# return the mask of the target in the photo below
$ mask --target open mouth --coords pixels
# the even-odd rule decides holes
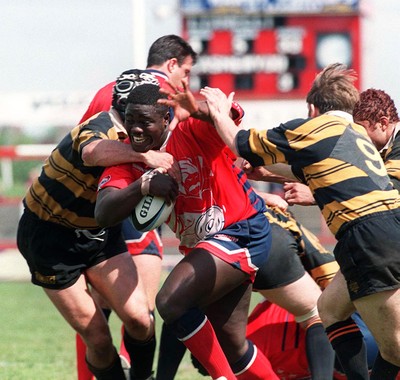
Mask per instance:
[[[151,148],[152,144],[152,138],[148,136],[140,135],[131,135],[130,138],[131,140],[131,144],[134,150],[142,152],[147,150]]]
[[[137,144],[139,144],[144,143],[147,139],[146,137],[142,136],[132,136],[132,141]]]

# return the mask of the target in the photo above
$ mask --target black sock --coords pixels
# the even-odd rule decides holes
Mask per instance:
[[[335,353],[324,330],[322,323],[314,323],[306,330],[306,352],[312,380],[322,380],[331,379],[333,375]]]
[[[344,372],[349,380],[360,380],[369,379],[367,359],[366,348],[362,334],[355,322],[350,317],[349,319],[335,323],[327,328],[326,332],[339,360]]]
[[[249,340],[248,341],[248,349],[240,359],[231,365],[232,371],[236,374],[246,369],[246,367],[250,367],[251,364],[249,364],[255,356],[254,354],[255,350],[254,344]]]
[[[384,359],[382,357],[379,351],[378,354],[373,366],[372,371],[370,377],[371,380],[392,380],[396,379],[396,377],[400,369],[400,367],[390,363]]]
[[[150,340],[144,341],[138,341],[134,339],[127,334],[126,329],[124,329],[124,334],[123,339],[125,347],[130,356],[131,362],[131,367],[130,372],[131,380],[140,380],[149,378],[152,374],[152,370],[155,351],[156,345],[156,340],[154,335]]]
[[[111,315],[112,310],[107,308],[102,308],[102,311],[107,321],[109,321],[110,313]]]
[[[180,363],[184,355],[186,350],[186,346],[180,341],[177,338],[173,331],[169,328],[170,327],[163,322],[160,342],[159,353],[157,369],[157,373],[156,380],[173,380],[175,376],[178,369]]]
[[[115,359],[113,363],[107,368],[103,369],[100,369],[95,367],[88,362],[86,358],[85,358],[87,365],[89,369],[93,374],[97,380],[126,380],[126,378],[124,372],[122,368],[121,363],[119,356],[115,350]]]

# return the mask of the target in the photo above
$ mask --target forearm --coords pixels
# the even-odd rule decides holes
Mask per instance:
[[[130,162],[144,162],[145,158],[144,154],[133,151],[130,145],[114,140],[96,140],[84,147],[82,151],[82,158],[86,166],[100,166],[105,167]]]
[[[212,123],[214,121],[213,120],[210,114],[210,110],[206,101],[198,101],[196,110],[191,113],[191,116],[197,119],[198,119]],[[229,113],[229,117],[234,120],[236,116],[239,116],[237,111],[236,110],[232,109],[231,109]],[[233,111],[236,111],[235,115]]]
[[[278,195],[264,192],[256,190],[255,191],[264,201],[267,206],[272,207],[277,207],[282,210],[286,211],[288,207],[288,203],[281,197]]]
[[[290,182],[284,184],[283,188],[285,193],[285,199],[290,206],[295,204],[299,205],[308,206],[315,205],[316,202],[312,193],[308,186],[304,184],[296,182]]]
[[[239,157],[238,151],[236,147],[236,139],[238,132],[242,128],[237,126],[230,116],[232,109],[232,104],[234,93],[231,93],[228,97],[219,89],[215,88],[205,87],[199,92],[206,98],[212,119],[215,127],[221,138],[230,149],[235,154]]]
[[[191,116],[197,119],[204,120],[202,121],[212,122],[209,109],[206,101],[200,101],[196,102],[197,107],[198,108],[191,112]]]
[[[95,217],[100,226],[105,227],[109,227],[121,222],[129,216],[132,211],[142,198],[141,189],[141,178],[123,189],[107,188],[100,190],[97,198],[95,210]]]
[[[266,173],[264,181],[279,183],[284,184],[282,183],[294,181],[298,183],[298,180],[293,173],[290,165],[281,163],[280,163],[272,165],[268,165],[264,167]]]
[[[241,127],[236,126],[234,122],[230,117],[230,116],[226,114],[219,113],[213,116],[213,123],[218,133],[222,139],[235,155],[239,156],[236,146],[236,137]]]
[[[248,178],[252,180],[269,182],[282,184],[286,182],[292,182],[294,176],[288,176],[288,173],[285,172],[283,176],[281,168],[274,168],[278,170],[277,173],[269,170],[264,166],[252,167],[247,161],[243,161],[242,170],[246,173]],[[290,169],[289,174],[292,173]],[[276,166],[275,164],[271,166]]]

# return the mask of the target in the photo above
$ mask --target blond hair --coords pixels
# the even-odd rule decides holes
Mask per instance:
[[[317,75],[307,96],[307,103],[312,104],[319,109],[321,114],[331,110],[341,110],[352,114],[354,106],[359,99],[359,93],[354,83],[357,78],[356,72],[352,69],[348,69],[346,65],[337,63],[328,66],[321,72]]]

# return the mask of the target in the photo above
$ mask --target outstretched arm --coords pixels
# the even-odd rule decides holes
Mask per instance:
[[[205,87],[199,92],[206,98],[211,118],[219,134],[228,147],[232,150],[232,152],[238,156],[238,152],[236,148],[236,135],[240,129],[235,125],[234,121],[230,118],[229,114],[231,107],[234,94],[233,92],[227,97],[220,89],[216,88]]]
[[[246,174],[248,178],[252,180],[269,182],[278,183],[292,182],[293,180],[297,181],[293,174],[289,165],[285,165],[277,164],[269,166],[252,167],[249,162],[241,158],[239,158],[240,167]]]
[[[182,86],[179,88],[168,82],[171,89],[171,91],[161,87],[160,92],[168,95],[168,99],[159,99],[158,103],[167,105],[174,108],[174,118],[169,127],[170,131],[174,129],[178,122],[182,121],[190,117],[203,120],[210,123],[213,123],[213,119],[207,101],[196,101],[188,86],[187,81],[182,80]],[[235,102],[233,105],[231,100],[230,105],[227,111],[228,117],[234,120],[234,125],[239,125],[244,114],[244,112],[240,105]]]
[[[231,109],[234,93],[230,93],[228,97],[218,88],[205,87],[200,92],[206,98],[210,114],[214,124],[220,136],[226,144],[238,157],[240,156],[236,146],[236,139],[237,135],[240,130],[229,116],[229,113]],[[281,182],[289,180],[297,180],[288,164],[276,164],[267,166],[262,173],[257,173],[262,176],[265,175],[264,180],[269,180],[272,182]]]

